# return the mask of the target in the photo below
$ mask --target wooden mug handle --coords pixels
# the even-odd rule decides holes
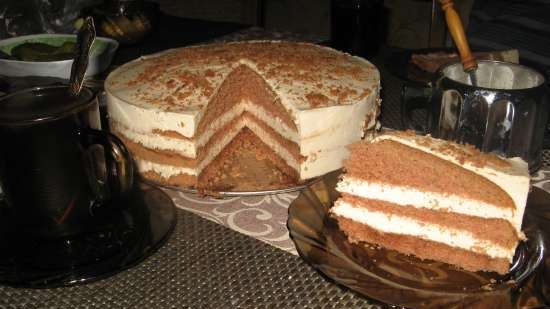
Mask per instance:
[[[463,25],[459,16],[454,7],[454,4],[452,0],[439,0],[445,15],[446,22],[454,42],[459,52],[464,71],[471,71],[477,69],[477,62],[471,51],[465,34]]]

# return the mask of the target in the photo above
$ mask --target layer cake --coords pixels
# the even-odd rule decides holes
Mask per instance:
[[[214,185],[220,176],[219,171],[226,167],[239,152],[247,150],[260,155],[278,170],[284,185],[301,182],[339,168],[349,153],[345,146],[361,139],[365,132],[375,126],[379,108],[380,79],[378,70],[366,60],[313,44],[264,41],[204,45],[170,50],[135,60],[120,67],[110,74],[105,83],[111,130],[123,140],[133,154],[140,172],[146,177],[167,184],[199,188]]]
[[[336,186],[341,195],[330,210],[332,215],[337,219],[339,226],[351,242],[366,242],[423,258],[449,263],[471,271],[493,271],[504,275],[508,271],[518,244],[525,237],[520,230],[530,184],[527,163],[519,158],[504,159],[491,154],[480,153],[475,148],[408,132],[394,132],[378,136],[370,142],[361,142],[351,145],[351,157],[344,163],[345,174]]]

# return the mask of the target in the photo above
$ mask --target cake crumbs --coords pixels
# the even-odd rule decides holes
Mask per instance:
[[[323,94],[319,93],[309,92],[306,96],[307,99],[310,104],[310,106],[315,108],[318,107],[325,106],[329,103],[329,98]]]

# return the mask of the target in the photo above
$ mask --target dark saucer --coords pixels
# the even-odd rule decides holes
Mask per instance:
[[[522,228],[527,237],[527,241],[521,243],[518,247],[509,273],[503,276],[489,272],[469,272],[444,263],[427,260],[422,260],[387,249],[367,244],[351,244],[339,229],[336,222],[328,216],[328,210],[339,196],[335,188],[340,172],[334,172],[323,176],[321,180],[302,191],[289,207],[288,227],[290,235],[301,257],[327,278],[387,307],[396,308],[415,308],[434,309],[438,308],[469,309],[476,308],[491,309],[542,309],[550,305],[550,255],[547,251],[550,244],[550,194],[534,186],[528,197]]]
[[[76,237],[65,237],[54,240],[19,238],[17,233],[7,233],[16,229],[9,229],[9,222],[0,222],[0,284],[19,287],[46,288],[65,286],[89,282],[105,278],[135,265],[156,251],[168,238],[176,225],[176,212],[172,201],[162,190],[141,182],[125,199],[116,200],[103,207],[104,211],[97,214],[99,224],[95,224],[87,232]],[[111,209],[115,206],[119,211]]]

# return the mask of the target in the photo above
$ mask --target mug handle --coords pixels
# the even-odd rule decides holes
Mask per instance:
[[[413,130],[420,134],[425,134],[429,133],[429,115],[427,115],[424,124],[415,124],[412,114],[414,110],[425,110],[428,114],[430,111],[430,104],[433,93],[433,87],[429,84],[408,82],[403,85],[401,95],[401,124],[403,129],[408,130]]]
[[[90,148],[93,145],[99,145],[103,146],[105,157],[105,168],[107,175],[107,185],[100,185],[100,199],[104,200],[110,197],[120,196],[125,194],[132,190],[134,178],[133,162],[127,149],[119,138],[112,134],[104,131],[88,128],[80,130],[81,137],[86,148]],[[98,182],[97,177],[91,181]],[[97,160],[93,164],[97,164]]]

